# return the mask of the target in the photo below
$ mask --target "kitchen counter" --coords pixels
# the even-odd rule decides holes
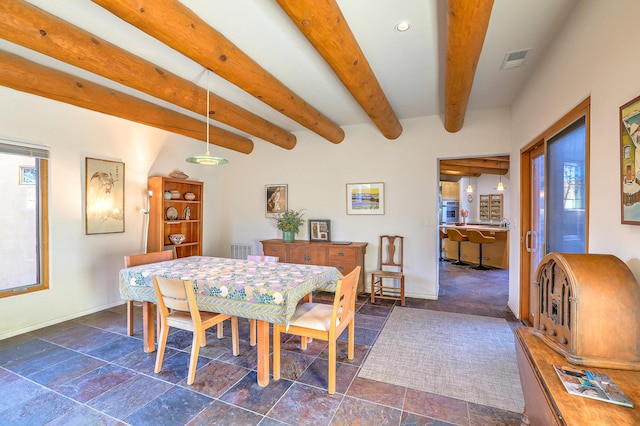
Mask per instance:
[[[483,244],[483,265],[501,269],[507,269],[509,265],[509,228],[496,225],[451,225],[443,224],[439,227],[444,229],[453,228],[460,230],[462,234],[466,234],[466,229],[472,229],[477,230],[488,236],[495,236],[495,243]],[[479,264],[479,244],[468,242],[461,242],[461,261],[466,263]],[[446,259],[457,260],[458,254],[458,243],[445,238],[443,255]]]

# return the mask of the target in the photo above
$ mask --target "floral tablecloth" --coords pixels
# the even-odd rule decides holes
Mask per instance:
[[[122,269],[119,275],[121,298],[129,300],[157,302],[151,276],[156,275],[168,278],[187,279],[192,280],[199,308],[206,311],[210,311],[266,321],[271,323],[286,324],[293,314],[299,299],[315,290],[335,291],[336,285],[342,274],[334,267],[281,263],[259,262],[244,260],[199,256],[178,259]]]

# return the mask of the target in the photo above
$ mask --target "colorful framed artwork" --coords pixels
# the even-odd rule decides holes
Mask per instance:
[[[124,163],[87,157],[85,164],[85,231],[87,235],[93,234],[116,233],[124,232],[124,190],[125,176]]]
[[[331,241],[330,236],[330,220],[325,220],[309,219],[309,241]]]
[[[347,214],[378,215],[384,214],[385,204],[384,183],[378,182],[376,183],[352,183],[346,185],[346,194]]]
[[[621,223],[625,224],[640,225],[640,114],[640,96],[620,107],[620,151],[621,167],[619,176],[621,188]]]
[[[288,185],[284,184],[274,184],[270,185],[265,185],[265,217],[270,218],[276,218],[280,214],[286,211],[288,207]]]

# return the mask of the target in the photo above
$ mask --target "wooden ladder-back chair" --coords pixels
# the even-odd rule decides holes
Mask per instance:
[[[278,263],[280,258],[276,256],[254,255],[248,255],[246,260],[260,262]],[[257,327],[257,323],[255,319],[249,319],[250,329],[250,345],[255,347],[256,343]]]
[[[154,252],[124,256],[124,263],[126,268],[147,264],[155,263],[172,260],[176,257],[174,251],[157,251],[159,252]],[[134,333],[134,304],[132,300],[127,300],[127,334],[131,337]]]
[[[155,368],[156,374],[161,371],[169,328],[174,327],[193,332],[193,338],[187,383],[191,385],[194,381],[200,347],[206,346],[206,329],[220,323],[229,318],[231,319],[233,353],[236,357],[239,353],[238,324],[237,317],[229,315],[198,310],[192,280],[169,279],[158,276],[153,276],[153,280],[160,314],[160,333]]]
[[[357,266],[354,270],[339,280],[332,305],[320,303],[304,303],[299,305],[288,324],[273,324],[273,375],[275,380],[280,379],[280,334],[284,333],[302,336],[302,350],[306,349],[306,338],[313,338],[328,341],[329,345],[328,370],[328,394],[335,394],[336,383],[337,339],[348,326],[348,359],[354,359],[355,310],[356,290],[360,274],[361,267]]]
[[[405,282],[403,270],[403,241],[404,237],[400,236],[381,235],[378,250],[378,269],[371,274],[371,302],[375,303],[375,298],[397,300],[401,300],[401,306],[405,306],[405,294],[404,290]],[[385,280],[399,281],[399,286],[386,285]]]

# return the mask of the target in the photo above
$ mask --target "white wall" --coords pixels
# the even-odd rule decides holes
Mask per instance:
[[[143,215],[138,211],[144,207],[147,175],[169,174],[174,168],[179,167],[196,180],[204,180],[208,183],[205,195],[205,212],[216,218],[214,197],[209,195],[219,184],[221,171],[185,163],[184,158],[192,154],[205,152],[202,143],[145,126],[31,95],[0,87],[0,134],[3,138],[47,145],[50,149],[50,289],[0,299],[0,339],[122,303],[118,289],[118,272],[123,266],[123,255],[143,252]],[[84,220],[84,165],[86,156],[125,162],[125,233],[85,235]],[[215,220],[206,220],[204,231],[213,234]],[[205,252],[213,252],[214,246],[211,237],[204,242]]]
[[[512,171],[519,169],[519,150],[587,97],[591,96],[589,243],[589,252],[614,254],[630,267],[636,278],[640,279],[640,250],[637,243],[640,238],[640,227],[620,224],[620,134],[619,107],[640,94],[640,79],[636,76],[640,65],[640,56],[636,55],[632,47],[638,36],[634,18],[640,14],[640,3],[636,0],[619,0],[611,3],[598,0],[581,0],[567,22],[564,29],[513,106],[512,111],[513,146],[511,159]],[[520,247],[517,232],[511,232],[510,305],[517,308],[519,297],[519,281],[518,276]],[[510,194],[514,216],[519,217],[519,174],[511,172],[511,187]],[[512,228],[521,229],[513,220]]]
[[[215,147],[214,152],[230,159],[231,163],[221,167],[208,168],[184,163],[184,157],[204,151],[202,143],[138,124],[0,87],[0,136],[49,145],[51,150],[50,228],[51,242],[51,277],[49,290],[0,299],[0,339],[119,304],[118,275],[125,254],[143,251],[143,218],[139,211],[145,204],[146,179],[148,175],[167,174],[179,167],[194,179],[205,181],[204,255],[228,256],[230,242],[256,242],[261,239],[281,237],[273,220],[264,218],[264,188],[266,184],[285,183],[289,185],[289,207],[307,209],[306,218],[331,219],[333,240],[368,241],[365,270],[369,272],[375,268],[378,235],[385,233],[394,233],[406,236],[405,258],[408,296],[437,298],[437,217],[438,159],[463,155],[476,156],[503,153],[509,151],[510,131],[510,113],[506,109],[468,112],[463,130],[454,134],[446,132],[439,117],[427,117],[403,121],[404,131],[401,137],[393,141],[385,139],[372,124],[345,127],[346,139],[340,144],[335,145],[309,132],[298,132],[298,145],[289,151],[256,139],[254,153],[246,155]],[[126,176],[125,233],[84,236],[83,207],[84,160],[86,156],[125,162]],[[385,182],[385,216],[346,215],[345,184],[358,182]],[[306,240],[308,231],[305,226],[298,238]]]

